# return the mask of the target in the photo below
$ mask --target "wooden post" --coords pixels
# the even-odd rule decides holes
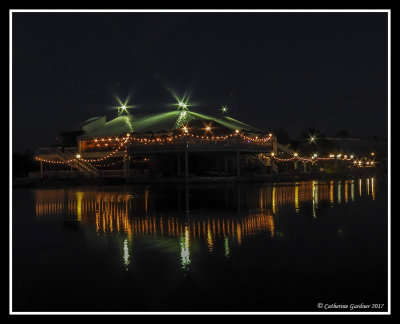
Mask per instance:
[[[178,152],[177,157],[177,168],[178,176],[180,176],[181,172],[180,159],[180,155]]]
[[[266,159],[269,159],[269,166],[270,164],[269,173],[272,174],[273,172],[273,157],[269,157]]]
[[[186,146],[185,151],[185,179],[187,182],[188,178],[188,170],[189,172],[188,167],[188,151]]]
[[[237,176],[239,179],[240,175],[240,157],[239,150],[237,150]]]
[[[127,180],[129,178],[130,164],[129,156],[124,156],[124,176]]]

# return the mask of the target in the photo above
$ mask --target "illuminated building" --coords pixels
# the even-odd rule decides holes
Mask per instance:
[[[42,163],[65,166],[70,170],[79,170],[83,175],[95,177],[116,176],[128,178],[138,176],[184,176],[187,180],[190,175],[202,176],[217,175],[229,175],[240,176],[240,172],[257,169],[272,173],[274,161],[270,158],[277,153],[277,141],[274,135],[234,119],[224,114],[218,117],[214,117],[187,110],[189,105],[179,103],[179,110],[150,114],[131,114],[120,108],[118,117],[107,121],[105,116],[92,118],[74,128],[62,132],[63,147],[38,150],[37,159]]]

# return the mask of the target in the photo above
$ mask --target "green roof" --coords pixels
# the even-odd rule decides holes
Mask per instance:
[[[96,137],[111,136],[119,136],[128,133],[155,133],[172,131],[183,126],[193,120],[203,120],[212,121],[225,127],[232,130],[238,129],[243,131],[259,133],[264,131],[261,130],[227,116],[221,117],[218,118],[190,111],[180,111],[177,110],[173,111],[143,115],[132,115],[130,114],[116,117],[99,127],[87,132],[79,137],[80,139]]]

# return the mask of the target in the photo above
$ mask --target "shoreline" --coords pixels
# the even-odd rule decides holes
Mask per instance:
[[[295,174],[281,174],[253,175],[237,177],[191,177],[188,179],[175,177],[131,178],[85,178],[61,179],[47,178],[43,179],[31,178],[12,178],[12,188],[43,188],[54,187],[77,186],[101,186],[124,185],[135,185],[180,184],[209,184],[256,183],[268,183],[293,182],[313,180],[349,180],[369,177],[373,176],[380,177],[388,177],[387,173],[375,172],[364,172],[360,173],[336,173],[326,174],[314,173],[293,175]]]

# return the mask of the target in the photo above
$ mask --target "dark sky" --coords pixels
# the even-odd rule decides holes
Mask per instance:
[[[109,108],[117,105],[115,97],[125,98],[129,95],[138,112],[168,110],[175,101],[167,89],[172,87],[178,94],[191,93],[192,110],[216,115],[221,105],[228,104],[232,116],[262,129],[286,128],[294,138],[307,126],[319,128],[330,135],[341,129],[346,129],[354,136],[387,136],[388,119],[387,79],[388,75],[387,13],[181,13],[59,13],[12,13],[12,100],[13,152],[53,145],[59,130],[99,115],[106,115],[110,120],[117,113]]]

